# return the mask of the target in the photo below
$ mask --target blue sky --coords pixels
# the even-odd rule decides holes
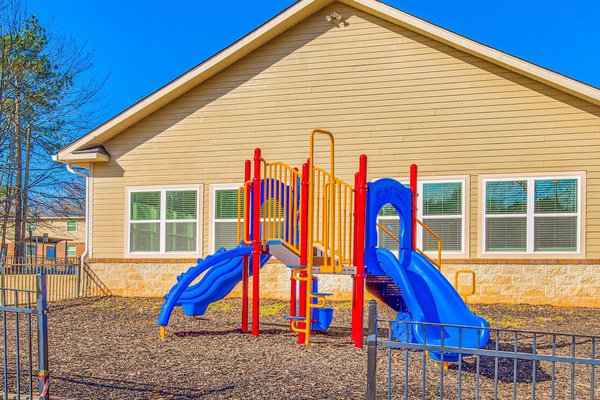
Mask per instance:
[[[183,0],[117,0],[90,1],[72,0],[30,0],[29,5],[32,12],[53,31],[87,45],[94,52],[95,64],[89,73],[101,80],[108,77],[103,89],[103,109],[100,115],[106,120],[243,36],[293,3],[293,0],[222,1],[218,2]],[[385,0],[388,4],[470,38],[600,88],[600,29],[600,2],[595,0],[513,0],[495,1],[473,0]]]

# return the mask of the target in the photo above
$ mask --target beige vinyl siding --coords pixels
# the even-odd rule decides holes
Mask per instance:
[[[33,221],[35,229],[32,231],[32,235],[37,236],[48,235],[49,237],[67,239],[70,241],[81,242],[85,242],[85,219],[80,217],[43,217],[34,221]],[[67,220],[76,221],[77,225],[77,231],[67,231]]]
[[[335,2],[104,144],[111,155],[111,162],[94,165],[93,257],[98,258],[124,257],[125,251],[125,188],[129,186],[191,185],[204,184],[204,219],[202,224],[204,255],[208,249],[210,184],[238,182],[243,178],[243,160],[251,158],[254,147],[261,147],[266,160],[282,160],[298,167],[308,156],[308,131],[316,127],[333,131],[336,139],[336,174],[351,182],[361,152],[369,156],[369,176],[406,176],[411,163],[417,163],[423,176],[471,175],[469,216],[470,256],[477,257],[478,213],[478,174],[587,171],[587,257],[600,258],[600,158],[600,108],[517,74],[345,5]],[[344,16],[345,26],[326,23],[325,15],[335,10]],[[324,150],[318,154],[322,161],[326,155]]]

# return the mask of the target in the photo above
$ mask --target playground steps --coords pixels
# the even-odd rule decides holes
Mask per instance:
[[[386,275],[368,275],[366,279],[366,289],[376,298],[393,309],[398,312],[402,312],[407,310],[406,304],[404,299],[402,296],[402,292],[394,282],[392,278]]]

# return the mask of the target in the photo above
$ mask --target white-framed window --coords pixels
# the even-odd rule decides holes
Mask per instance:
[[[34,232],[36,229],[36,222],[32,221],[27,221],[26,226],[27,231],[30,232]]]
[[[438,178],[434,179],[424,178],[418,182],[417,217],[421,221],[442,239],[442,249],[445,254],[462,254],[466,252],[466,193],[467,187],[466,176],[457,178]],[[385,205],[380,211],[378,217],[378,223],[395,235],[399,233],[399,220],[395,209],[389,205]],[[437,253],[437,240],[418,224],[417,229],[417,247],[428,253]],[[397,243],[380,229],[378,237],[379,246],[392,250],[397,250]],[[408,182],[401,181],[408,188]]]
[[[241,184],[231,184],[217,184],[211,185],[211,207],[210,207],[212,226],[211,227],[211,244],[213,252],[222,247],[230,249],[238,246],[237,236],[238,210],[238,189]]]
[[[418,218],[441,239],[443,253],[448,254],[460,254],[465,252],[466,230],[466,210],[465,197],[466,177],[457,179],[448,179],[430,180],[419,182],[418,211]],[[417,246],[426,252],[437,252],[438,244],[436,239],[424,229],[418,226]]]
[[[158,188],[128,188],[128,254],[184,254],[197,253],[199,248],[200,202],[201,196],[200,187]]]
[[[67,232],[77,232],[77,221],[75,220],[67,220],[66,223],[66,228]]]
[[[67,245],[67,257],[76,257],[76,245]]]
[[[539,254],[550,253],[579,253],[581,248],[581,206],[582,175],[549,175],[545,176],[502,177],[489,176],[482,178],[483,196],[483,227],[483,254],[506,253]]]
[[[400,220],[397,211],[390,204],[386,204],[379,210],[377,221],[379,225],[395,236],[398,237],[400,229]],[[385,248],[396,253],[398,250],[398,243],[387,233],[380,228],[378,228],[378,247]]]
[[[36,256],[36,245],[34,244],[28,244],[26,248],[26,256]]]

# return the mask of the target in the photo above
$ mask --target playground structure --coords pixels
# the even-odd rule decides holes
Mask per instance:
[[[259,336],[260,270],[272,256],[290,268],[290,314],[287,318],[291,330],[298,333],[298,344],[310,344],[311,331],[327,329],[332,321],[333,309],[328,307],[326,298],[331,294],[318,291],[319,274],[352,275],[353,285],[351,340],[357,348],[363,346],[364,292],[365,288],[376,298],[398,312],[398,320],[460,325],[467,328],[441,330],[435,326],[424,328],[417,324],[411,332],[397,332],[397,335],[410,335],[410,339],[417,342],[459,344],[463,347],[484,347],[489,338],[488,322],[471,312],[461,297],[441,273],[441,240],[417,219],[417,167],[413,164],[410,169],[410,189],[392,179],[381,179],[367,183],[367,156],[361,155],[353,186],[335,176],[334,137],[331,132],[315,129],[310,134],[310,154],[300,171],[282,162],[268,162],[262,157],[260,148],[255,149],[253,163],[246,161],[244,183],[238,190],[238,247],[229,250],[221,249],[179,276],[177,282],[166,296],[158,318],[161,337],[165,337],[170,316],[175,306],[181,306],[186,315],[195,316],[204,314],[208,305],[223,298],[241,281],[242,285],[242,332],[248,332],[249,278],[252,277],[252,301],[251,334]],[[434,260],[416,247],[417,223],[438,239],[438,259]],[[376,222],[378,214],[385,205],[393,207],[400,221],[398,232],[391,232]],[[329,140],[329,170],[315,165],[315,137],[323,135]],[[387,235],[399,244],[397,254],[378,246],[379,233]],[[445,361],[453,361],[452,355],[444,354]],[[438,358],[432,351],[431,358]]]

